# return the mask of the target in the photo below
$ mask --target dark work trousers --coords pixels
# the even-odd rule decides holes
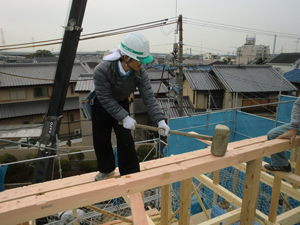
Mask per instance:
[[[131,134],[131,130],[125,128],[121,125],[119,125],[117,120],[112,117],[103,107],[97,99],[96,97],[92,109],[92,119],[93,141],[95,153],[96,153],[98,168],[99,172],[108,173],[116,169],[115,159],[111,142],[111,133],[113,128],[116,135],[117,141],[117,145],[118,163],[120,175],[124,175],[134,173],[140,171],[139,163],[136,151],[135,150],[134,142],[133,138]],[[129,102],[127,98],[119,103],[125,110],[129,112]]]

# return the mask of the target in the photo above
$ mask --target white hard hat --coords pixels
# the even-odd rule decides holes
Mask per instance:
[[[150,55],[149,50],[149,43],[147,39],[142,35],[138,33],[130,33],[125,36],[122,40],[120,45],[119,46],[120,51],[126,55],[144,64],[147,64],[152,62],[154,58]]]

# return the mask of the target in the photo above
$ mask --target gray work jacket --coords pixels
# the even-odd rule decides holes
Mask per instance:
[[[117,120],[120,121],[128,115],[128,112],[118,103],[126,98],[138,88],[140,94],[147,111],[152,121],[157,124],[160,121],[166,119],[156,99],[155,99],[148,75],[144,68],[142,67],[137,71],[133,71],[125,81],[119,73],[118,66],[118,61],[104,61],[96,67],[94,71],[94,76],[93,76],[96,95],[99,101],[109,114]]]

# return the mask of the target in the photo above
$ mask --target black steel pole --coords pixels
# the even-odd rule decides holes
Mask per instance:
[[[47,114],[44,117],[44,124],[40,140],[41,146],[38,152],[39,157],[47,156],[56,154],[56,151],[47,151],[41,148],[46,146],[56,148],[56,136],[59,132],[63,109],[65,102],[69,82],[73,67],[79,40],[82,29],[81,27],[87,2],[87,0],[73,0],[71,7],[67,26],[65,28],[64,36],[58,61],[55,76],[51,98]],[[37,161],[33,177],[33,183],[38,183],[53,179],[52,178],[53,172],[54,158]]]

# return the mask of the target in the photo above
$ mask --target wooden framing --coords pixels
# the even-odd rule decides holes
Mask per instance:
[[[263,177],[272,187],[273,183],[273,176],[261,172],[261,161],[263,157],[288,149],[300,146],[300,137],[296,138],[293,144],[289,144],[289,140],[278,139],[267,141],[266,136],[261,137],[230,143],[227,152],[224,157],[218,157],[211,155],[209,148],[161,159],[141,163],[141,172],[120,177],[117,170],[115,176],[110,179],[98,182],[94,182],[94,177],[96,173],[91,173],[79,176],[37,184],[5,191],[0,193],[0,220],[2,224],[13,225],[23,223],[38,218],[54,214],[63,211],[72,209],[123,196],[131,195],[151,188],[163,186],[165,187],[174,182],[181,181],[182,185],[180,191],[182,191],[181,196],[182,204],[179,215],[179,224],[186,224],[189,215],[187,212],[189,207],[191,188],[191,178],[194,177],[198,179],[208,187],[237,207],[238,209],[219,217],[224,220],[233,221],[242,220],[244,225],[253,224],[254,219],[262,224],[277,224],[268,220],[268,217],[256,209],[256,200],[253,200],[244,194],[243,199],[238,198],[236,195],[217,184],[203,174],[218,170],[232,166],[236,166],[241,163],[247,162],[248,166],[245,168],[246,176],[245,183],[247,186],[247,192],[251,195],[253,199],[257,199],[259,179]],[[282,184],[281,180],[281,191],[296,199],[300,199],[300,190],[294,188],[289,184]],[[287,212],[294,223],[299,218],[299,209],[297,208]],[[277,222],[285,221],[287,225],[291,224],[283,214],[277,217]],[[133,199],[132,208],[141,203],[141,198]],[[165,222],[169,217],[169,212],[167,213],[162,211],[161,214]],[[204,222],[203,224],[216,224],[215,219]],[[290,175],[293,179],[298,186],[297,175]],[[169,190],[164,190],[164,201],[168,201],[166,194]],[[133,210],[138,212],[138,209]]]

